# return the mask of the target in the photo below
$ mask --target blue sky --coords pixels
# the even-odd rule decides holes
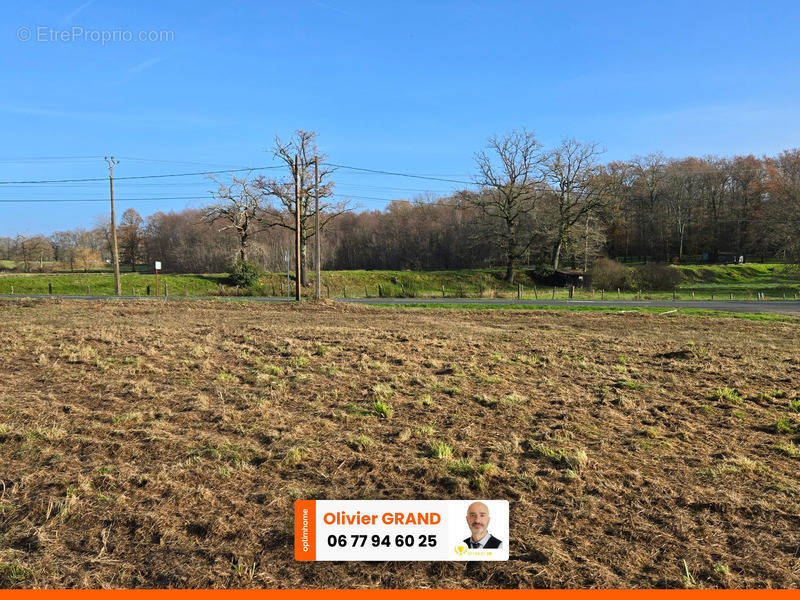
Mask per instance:
[[[662,150],[667,156],[771,154],[800,145],[800,54],[797,47],[800,6],[795,2],[443,2],[353,2],[338,0],[283,2],[122,2],[78,1],[6,3],[0,25],[0,125],[5,143],[0,153],[0,181],[97,177],[107,175],[103,154],[122,157],[117,177],[273,164],[269,150],[276,134],[286,139],[297,127],[317,131],[321,150],[338,164],[467,179],[474,170],[473,156],[490,135],[525,126],[549,146],[568,136],[603,144],[607,161]],[[0,187],[0,235],[32,234],[89,225],[108,208],[101,202],[11,203],[7,200],[106,199],[107,183]],[[425,190],[445,194],[455,187],[446,183],[338,171],[336,193],[362,208],[382,208],[390,199],[411,197]],[[189,196],[206,198],[213,185],[202,177],[117,183],[118,214],[131,205],[143,215],[204,204],[204,200],[126,201],[130,198]],[[164,31],[163,41],[125,41],[123,35]],[[34,161],[46,157],[98,157]],[[98,40],[104,31],[118,39]]]

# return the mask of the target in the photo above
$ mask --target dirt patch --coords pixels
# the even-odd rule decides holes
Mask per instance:
[[[256,304],[3,301],[0,345],[0,587],[692,587],[797,587],[800,582],[800,485],[796,477],[800,461],[800,360],[797,324],[674,316],[557,312],[392,310],[336,305],[275,306]],[[304,498],[445,499],[479,496],[511,501],[511,560],[504,563],[298,563],[293,560],[292,502]],[[453,451],[450,457],[436,458],[443,443]]]

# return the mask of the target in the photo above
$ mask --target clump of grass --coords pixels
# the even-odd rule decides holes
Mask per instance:
[[[231,374],[226,372],[220,372],[216,377],[217,382],[218,381],[228,381],[233,379],[235,377]]]
[[[510,405],[516,405],[523,404],[527,399],[526,397],[516,392],[511,393],[506,395],[500,399],[500,402]]]
[[[347,441],[348,445],[354,450],[358,452],[362,452],[372,447],[375,443],[373,439],[367,435],[363,434],[348,438]]]
[[[32,570],[15,562],[0,562],[0,587],[5,588],[9,588],[33,578],[34,574]]]
[[[283,369],[278,366],[270,364],[267,364],[260,367],[261,371],[269,375],[276,377],[283,377],[284,373]]]
[[[553,448],[543,443],[530,443],[530,453],[535,457],[544,459],[559,468],[571,469],[578,472],[586,464],[588,457],[585,451],[581,449],[574,450]]]
[[[727,575],[730,573],[730,569],[728,565],[723,563],[715,563],[714,568],[714,572],[723,575]]]
[[[306,449],[300,446],[293,446],[287,450],[287,452],[283,460],[285,464],[290,466],[294,466],[301,463],[304,458],[306,453]]]
[[[431,425],[423,425],[416,427],[412,427],[412,433],[420,436],[427,437],[434,435],[436,433],[436,429]]]
[[[383,418],[387,418],[391,417],[393,413],[393,409],[390,403],[383,400],[376,400],[372,406],[372,412],[377,416]]]
[[[371,412],[363,407],[350,403],[345,407],[348,415],[353,416],[359,417],[363,417],[367,416],[371,414]]]
[[[321,344],[317,344],[315,348],[314,354],[318,356],[324,356],[326,352],[326,348],[322,345]]]
[[[697,583],[693,576],[691,574],[689,570],[688,565],[685,559],[683,561],[684,573],[682,577],[682,582],[685,588],[692,588],[696,587]]]
[[[429,443],[429,451],[432,457],[439,459],[447,459],[451,458],[453,454],[453,450],[451,446],[444,442],[435,440]]]
[[[617,358],[617,362],[622,365],[626,365],[630,362],[627,356],[623,354],[620,354]]]
[[[137,413],[123,413],[123,414],[112,417],[112,424],[136,423],[141,419],[141,415]]]
[[[419,400],[419,404],[422,406],[430,406],[433,402],[430,394],[424,394]]]
[[[309,361],[307,357],[302,355],[300,356],[295,356],[289,359],[289,365],[296,368],[299,368],[307,365]]]
[[[790,418],[782,417],[777,420],[773,427],[774,427],[775,432],[779,434],[784,433],[795,433],[795,427],[793,422]]]
[[[776,449],[780,451],[787,456],[791,458],[796,458],[800,459],[800,447],[797,446],[792,442],[781,441],[776,445]]]
[[[339,372],[339,368],[334,365],[320,365],[320,372],[330,377],[335,377]]]
[[[759,399],[763,400],[776,399],[780,399],[786,397],[786,392],[778,389],[773,389],[773,390],[759,394]]]
[[[789,400],[788,405],[789,410],[791,411],[800,413],[800,398],[796,398],[796,399]]]
[[[477,472],[481,475],[485,475],[487,476],[492,474],[496,469],[496,465],[492,463],[481,463],[477,468]]]
[[[615,387],[619,389],[632,389],[634,390],[639,389],[643,389],[644,385],[633,381],[627,380],[619,380],[615,383]]]
[[[449,472],[457,476],[468,478],[473,476],[476,472],[476,468],[472,461],[467,459],[458,460],[450,462],[447,467]]]
[[[226,462],[236,467],[240,466],[243,462],[243,452],[241,447],[235,444],[225,443],[215,444],[217,443],[207,442],[201,447],[194,447],[187,452],[187,457],[200,459],[205,458]]]
[[[373,395],[377,398],[385,398],[387,399],[392,397],[394,391],[388,384],[378,383],[372,387],[371,391]]]
[[[726,387],[722,388],[719,388],[715,390],[714,396],[719,400],[725,401],[738,404],[741,403],[742,400],[736,389]]]

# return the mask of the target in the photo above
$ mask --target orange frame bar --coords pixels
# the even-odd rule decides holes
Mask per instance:
[[[315,546],[316,538],[315,522],[316,516],[316,501],[312,500],[297,500],[295,503],[295,560],[300,561],[312,561],[316,560],[316,550]]]

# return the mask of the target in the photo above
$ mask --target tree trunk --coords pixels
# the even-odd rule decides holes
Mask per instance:
[[[239,256],[241,261],[247,261],[247,235],[240,234],[240,247]]]
[[[307,273],[307,241],[305,236],[301,235],[301,278],[302,286],[304,287],[308,286]]]
[[[507,258],[507,264],[506,268],[505,281],[509,283],[513,283],[514,277],[514,261],[513,257],[509,255]]]
[[[559,239],[559,240],[555,247],[553,257],[553,266],[554,270],[557,270],[559,266],[560,255],[563,244],[563,240]]]

